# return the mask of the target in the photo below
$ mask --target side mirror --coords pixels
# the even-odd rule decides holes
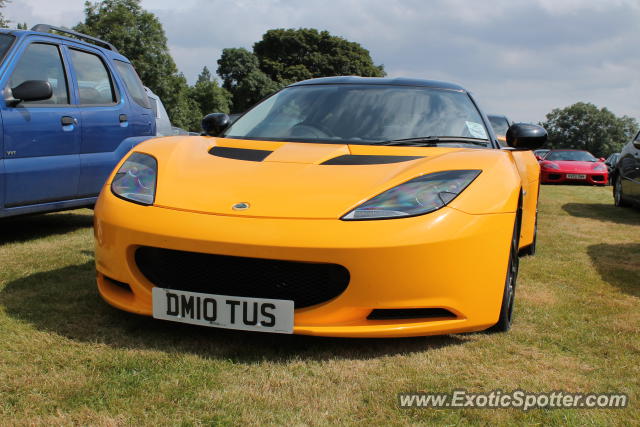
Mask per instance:
[[[205,134],[209,136],[217,136],[221,134],[231,123],[231,119],[227,114],[223,113],[211,113],[204,117],[201,123],[202,128]]]
[[[45,100],[51,98],[53,94],[52,86],[48,81],[38,80],[28,80],[23,82],[19,85],[11,89],[11,94],[15,100],[14,105],[22,101],[36,101]]]
[[[539,148],[547,142],[547,131],[542,127],[534,124],[516,123],[509,127],[506,134],[506,138],[508,146],[518,149],[531,150]]]

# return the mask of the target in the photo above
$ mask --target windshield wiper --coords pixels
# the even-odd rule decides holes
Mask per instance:
[[[489,141],[474,138],[458,137],[440,137],[429,136],[425,137],[419,137],[399,139],[390,140],[377,143],[375,145],[398,146],[436,146],[440,143],[467,143],[486,147],[488,142]]]

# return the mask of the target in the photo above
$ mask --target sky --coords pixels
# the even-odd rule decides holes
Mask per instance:
[[[606,107],[619,116],[626,115],[640,119],[640,57],[637,47],[640,36],[640,0],[279,0],[142,0],[142,6],[157,16],[165,29],[171,53],[178,67],[192,83],[205,65],[214,73],[222,50],[228,47],[244,47],[250,50],[266,31],[273,28],[316,28],[358,43],[370,51],[375,64],[383,64],[390,77],[414,77],[458,83],[473,93],[486,113],[505,114],[514,121],[539,122],[554,108],[562,108],[580,101]],[[30,27],[38,22],[70,27],[83,20],[83,0],[11,0],[2,13],[13,23],[27,22]]]

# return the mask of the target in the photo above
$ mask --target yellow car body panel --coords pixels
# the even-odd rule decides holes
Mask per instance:
[[[122,310],[145,315],[152,314],[151,292],[153,285],[136,266],[135,251],[143,246],[199,253],[315,263],[332,263],[344,266],[350,273],[349,285],[342,294],[326,302],[295,310],[294,334],[352,337],[382,337],[427,335],[482,330],[497,323],[505,283],[512,232],[521,199],[521,248],[533,242],[539,170],[532,153],[500,149],[424,147],[401,147],[256,141],[207,137],[172,137],[146,141],[134,149],[159,159],[156,196],[153,206],[143,206],[115,197],[110,188],[115,171],[103,189],[95,209],[96,266],[99,292],[108,303]],[[413,217],[370,221],[344,221],[339,218],[374,196],[418,176],[434,172],[466,169],[483,171],[455,200],[437,211]],[[448,309],[456,318],[371,320],[366,317],[375,309],[426,308]],[[321,165],[327,160],[344,154],[414,156],[420,158],[396,163],[369,165]],[[223,158],[206,153],[215,146],[273,151],[262,163]],[[231,208],[238,202],[249,203],[250,209],[238,211]]]

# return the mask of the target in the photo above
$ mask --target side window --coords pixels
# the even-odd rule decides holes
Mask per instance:
[[[79,101],[81,105],[106,104],[111,104],[116,102],[116,97],[112,81],[109,73],[103,62],[98,55],[73,49],[69,49],[71,60],[76,75],[79,94]]]
[[[136,103],[145,108],[150,109],[151,107],[143,85],[140,79],[132,65],[116,59],[114,62],[118,71],[124,82],[128,92]]]
[[[66,77],[59,49],[56,45],[40,43],[33,43],[26,48],[19,60],[9,80],[9,87],[13,88],[28,80],[40,80],[47,81],[51,84],[53,91],[53,96],[47,100],[25,102],[25,104],[69,104],[68,90]]]

